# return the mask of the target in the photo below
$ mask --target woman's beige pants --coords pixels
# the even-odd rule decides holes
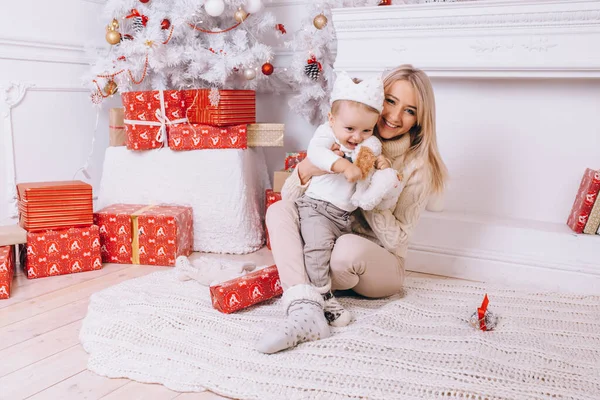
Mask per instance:
[[[334,246],[331,256],[330,264],[332,283],[332,290],[344,290],[351,289],[363,296],[375,298],[389,296],[400,291],[404,281],[404,259],[398,257],[370,240],[354,234],[347,234],[340,237]],[[271,205],[267,210],[266,221],[274,260],[277,267],[284,290],[298,284],[308,284],[309,280],[305,271],[303,252],[303,243],[300,233],[298,212],[294,201],[281,200]]]

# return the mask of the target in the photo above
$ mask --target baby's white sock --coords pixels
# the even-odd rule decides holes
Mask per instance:
[[[256,346],[258,351],[269,354],[293,347],[302,342],[322,339],[330,336],[330,329],[323,313],[323,307],[324,301],[322,296],[310,285],[303,284],[291,287],[284,292],[282,300],[286,311],[286,317],[284,322],[275,329],[266,329]]]
[[[329,324],[335,327],[341,327],[346,326],[352,321],[352,316],[350,312],[343,307],[333,295],[331,292],[323,294],[324,304],[324,314]]]

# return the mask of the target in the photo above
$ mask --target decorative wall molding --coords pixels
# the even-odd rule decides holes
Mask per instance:
[[[84,47],[80,45],[64,43],[55,43],[18,39],[4,38],[0,38],[0,59],[49,62],[60,63],[88,65],[94,61],[93,58],[86,56]]]
[[[3,207],[8,211],[4,214],[10,218],[18,218],[18,212],[16,186],[16,171],[14,141],[11,112],[12,108],[16,107],[23,99],[31,84],[19,82],[9,82],[7,83],[0,83],[0,112],[1,128],[0,132],[3,151],[3,157],[4,163],[3,168],[5,172],[5,182],[6,190],[3,190],[4,194]]]
[[[575,235],[565,224],[545,223],[521,220],[513,221],[483,216],[468,216],[446,212],[437,213],[425,212],[415,231],[409,247],[407,265],[410,270],[476,280],[500,282],[510,285],[526,284],[559,290],[577,292],[600,293],[600,235]]]
[[[350,8],[333,10],[333,19],[338,40],[338,56],[334,67],[359,74],[375,72],[408,62],[425,70],[432,76],[455,77],[600,78],[600,52],[591,51],[600,41],[600,2],[591,0],[549,1],[489,1],[403,5],[354,9]]]

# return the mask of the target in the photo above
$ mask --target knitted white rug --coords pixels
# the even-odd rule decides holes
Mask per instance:
[[[370,300],[344,297],[340,301],[351,310],[357,319],[350,326],[334,330],[332,338],[303,344],[294,349],[271,355],[260,354],[253,349],[264,325],[277,324],[283,317],[279,299],[230,315],[222,314],[212,308],[207,288],[194,281],[181,282],[173,269],[130,280],[93,295],[80,335],[81,342],[90,355],[88,369],[110,378],[124,377],[143,382],[162,384],[176,391],[201,391],[205,388],[222,395],[242,399],[455,399],[598,399],[600,395],[600,297],[530,293],[466,282],[408,278],[404,295],[385,300]],[[499,315],[501,321],[494,332],[482,332],[471,327],[467,321],[481,301],[484,293],[489,293],[491,310]]]

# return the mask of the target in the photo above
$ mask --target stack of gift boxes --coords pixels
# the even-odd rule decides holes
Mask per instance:
[[[297,152],[287,152],[284,161],[284,170],[276,171],[274,172],[273,189],[267,189],[265,199],[266,202],[265,207],[265,212],[273,204],[281,199],[281,190],[286,180],[291,174],[296,167],[307,155],[306,151],[301,151]],[[269,236],[267,228],[265,226],[266,240],[266,244],[267,248],[271,249]]]
[[[59,182],[46,182],[24,183],[17,185],[19,214],[19,225],[27,231],[26,245],[21,245],[20,260],[29,279],[101,269],[99,229],[93,223],[92,186],[81,181],[61,181]]]
[[[260,146],[275,147],[283,147],[284,124],[268,123],[256,123],[256,106],[255,91],[247,90],[192,89],[184,90],[129,92],[122,93],[123,107],[109,110],[110,146],[125,146],[134,151],[155,149],[165,147],[178,151],[208,149],[243,149]]]
[[[580,183],[579,189],[577,194],[567,221],[567,225],[576,233],[595,234],[600,234],[600,170],[593,170],[588,168],[584,173]]]

